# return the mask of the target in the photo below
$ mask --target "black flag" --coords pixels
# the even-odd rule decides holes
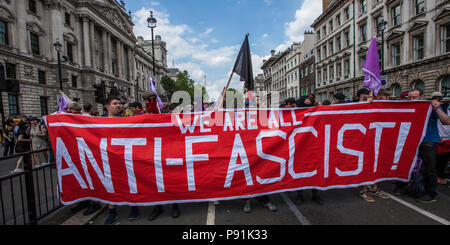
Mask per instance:
[[[238,55],[236,62],[233,69],[233,72],[239,75],[240,75],[240,81],[245,81],[245,88],[250,91],[254,91],[254,80],[253,76],[252,67],[251,54],[248,39],[248,34],[247,34],[243,44]]]

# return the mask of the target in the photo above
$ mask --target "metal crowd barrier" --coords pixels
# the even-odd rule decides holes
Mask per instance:
[[[49,161],[54,158],[50,154],[52,155],[51,148],[18,154],[0,158],[0,163],[5,160],[11,159],[23,156],[23,160],[24,172],[9,174],[0,178],[0,225],[36,225],[39,220],[63,206],[59,200],[57,185],[57,175],[55,162],[39,167],[33,168],[31,158],[33,153],[49,152]]]

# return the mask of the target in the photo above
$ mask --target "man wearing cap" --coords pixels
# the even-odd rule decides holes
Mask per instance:
[[[143,94],[143,99],[145,102],[145,108],[148,114],[159,114],[162,112],[159,110],[163,109],[158,107],[156,94],[155,94],[152,92],[147,92]]]

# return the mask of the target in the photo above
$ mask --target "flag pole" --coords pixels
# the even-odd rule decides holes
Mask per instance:
[[[221,99],[222,98],[223,100],[226,91],[227,91],[228,88],[231,82],[233,76],[234,70],[234,66],[233,69],[231,73],[226,86],[222,93]],[[250,33],[246,33],[246,37],[244,38],[248,38],[249,34]]]

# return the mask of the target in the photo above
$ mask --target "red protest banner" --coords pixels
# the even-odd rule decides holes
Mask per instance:
[[[323,190],[335,188],[346,188],[389,180],[408,180],[416,158],[419,145],[424,136],[431,107],[428,102],[392,102],[391,101],[314,107],[306,109],[268,109],[228,110],[207,114],[168,114],[115,118],[101,118],[62,114],[46,116],[46,120],[57,164],[59,190],[62,203],[69,204],[88,199],[118,205],[149,205],[245,198],[280,192],[314,188]]]

